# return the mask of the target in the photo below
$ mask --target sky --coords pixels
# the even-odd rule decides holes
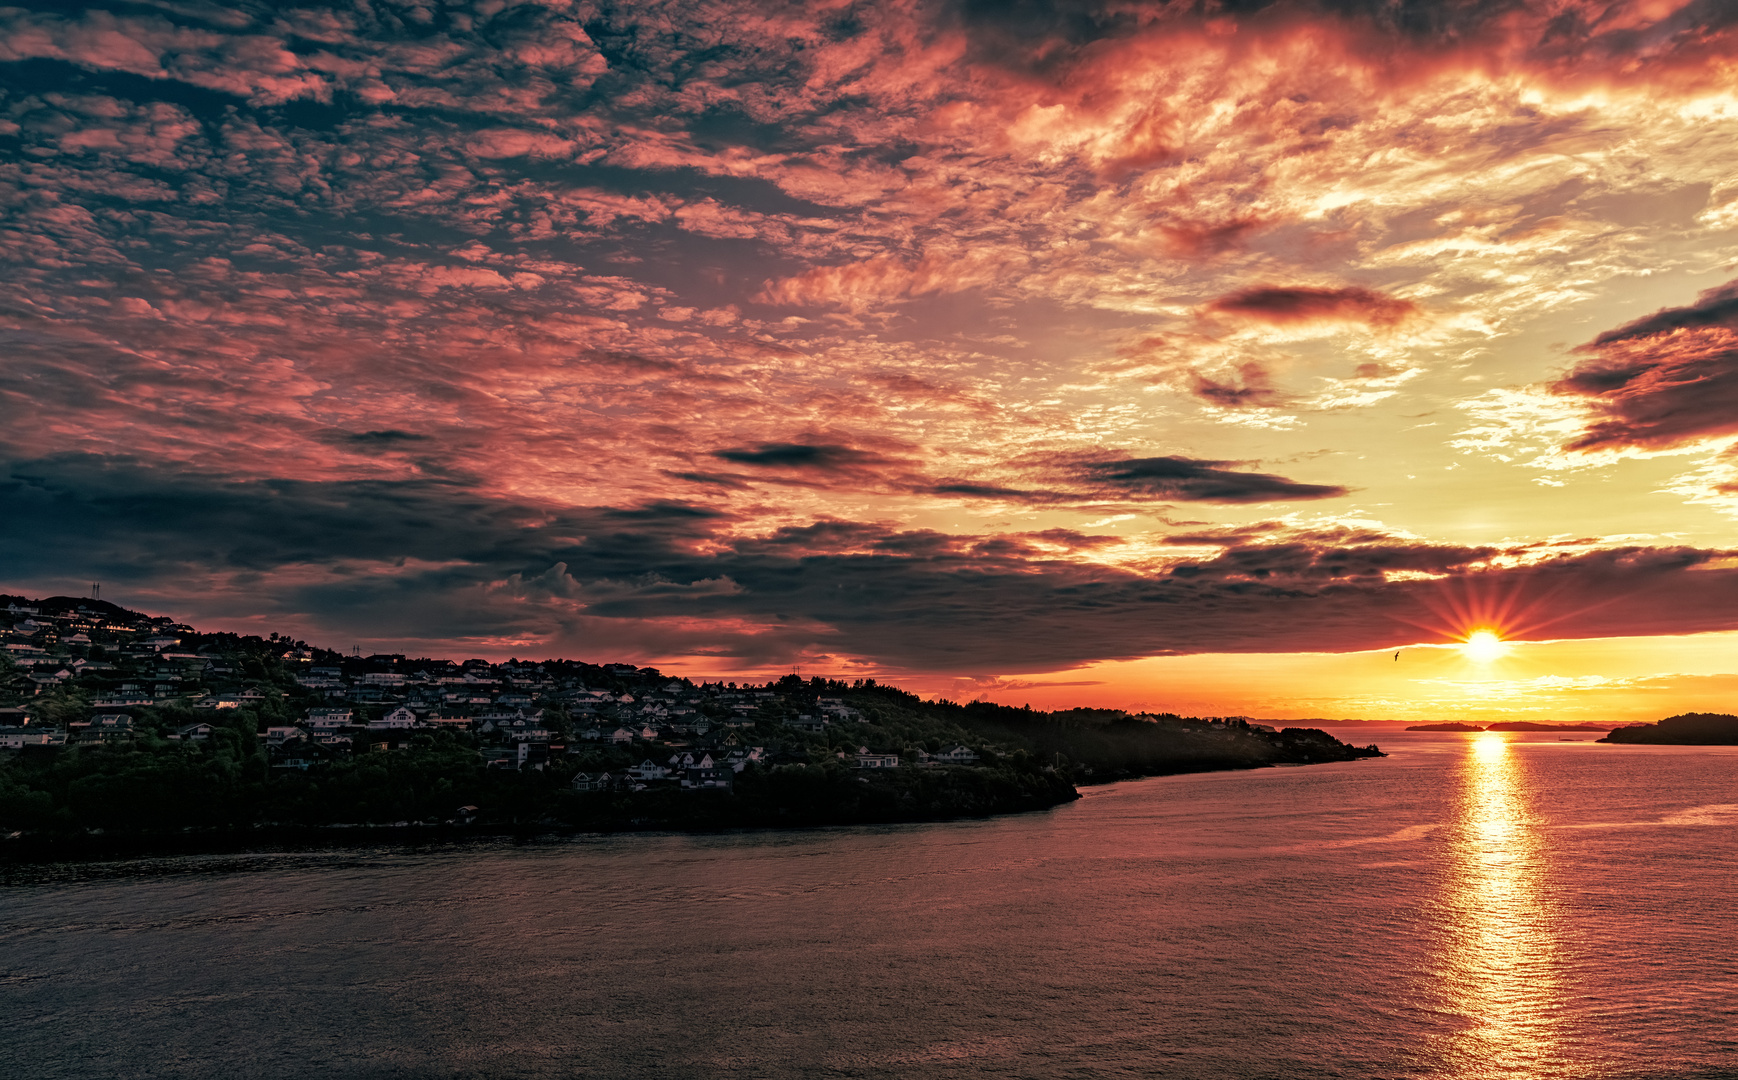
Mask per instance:
[[[868,676],[951,697],[1285,718],[1628,720],[1733,705],[1738,633],[1738,8],[1723,2],[1534,0],[747,2],[73,3],[0,6],[0,591],[88,595],[198,624],[413,655],[629,660],[699,677]],[[1509,642],[1483,659],[1456,644],[1483,628]]]

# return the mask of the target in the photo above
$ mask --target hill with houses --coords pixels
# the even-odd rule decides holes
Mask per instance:
[[[1191,718],[1082,709],[1049,713],[979,702],[930,701],[873,681],[787,677],[764,684],[694,681],[626,663],[414,658],[396,654],[346,655],[286,637],[211,633],[93,599],[0,597],[0,835],[27,844],[76,837],[248,832],[368,825],[446,829],[713,828],[930,820],[1050,807],[1078,796],[1074,785],[1151,774],[1355,759],[1380,751],[1349,747],[1314,729],[1276,729],[1239,718]]]

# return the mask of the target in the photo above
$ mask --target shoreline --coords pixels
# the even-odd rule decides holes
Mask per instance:
[[[383,846],[407,848],[506,841],[518,846],[565,838],[655,834],[693,836],[758,833],[786,833],[824,829],[901,825],[935,825],[1048,812],[1081,800],[1080,788],[1103,788],[1114,784],[1173,776],[1250,771],[1305,764],[1260,762],[1076,778],[1070,795],[1051,802],[948,815],[748,823],[721,821],[715,825],[681,824],[638,817],[605,825],[541,821],[529,823],[473,822],[338,823],[318,825],[263,824],[231,827],[186,827],[178,830],[125,832],[100,829],[77,834],[21,833],[0,837],[0,871],[14,867],[135,862],[204,856],[244,856],[350,851]],[[0,889],[10,885],[0,872]]]

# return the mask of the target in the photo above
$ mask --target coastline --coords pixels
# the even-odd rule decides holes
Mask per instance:
[[[10,602],[9,660],[0,664],[0,810],[0,861],[76,858],[113,853],[367,843],[383,838],[628,831],[706,832],[956,820],[1052,808],[1080,797],[1077,787],[1146,776],[1340,761],[1382,755],[1310,727],[1278,727],[1243,717],[1201,717],[1095,708],[1054,710],[927,698],[869,679],[784,676],[760,685],[698,681],[648,668],[565,659],[489,661],[340,654],[289,639],[210,633],[97,601],[55,597]]]
[[[1101,788],[1120,783],[1171,776],[1244,771],[1358,760],[1375,755],[1360,754],[1315,762],[1187,762],[1174,768],[1078,778],[1050,800],[1027,800],[970,812],[896,816],[815,815],[800,819],[749,821],[724,813],[709,821],[679,820],[645,814],[621,814],[580,824],[551,820],[524,822],[404,821],[312,824],[264,823],[247,826],[191,826],[170,830],[89,830],[77,833],[16,832],[0,837],[0,888],[7,886],[7,868],[61,864],[94,864],[196,857],[244,857],[321,852],[359,852],[371,848],[415,849],[436,846],[467,846],[506,841],[518,846],[583,836],[753,834],[892,825],[930,825],[1047,812],[1081,799],[1079,788]]]

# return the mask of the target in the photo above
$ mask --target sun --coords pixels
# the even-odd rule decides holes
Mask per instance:
[[[1493,661],[1504,655],[1508,650],[1507,645],[1497,633],[1490,630],[1482,629],[1474,631],[1468,635],[1461,648],[1468,658],[1481,663]]]

